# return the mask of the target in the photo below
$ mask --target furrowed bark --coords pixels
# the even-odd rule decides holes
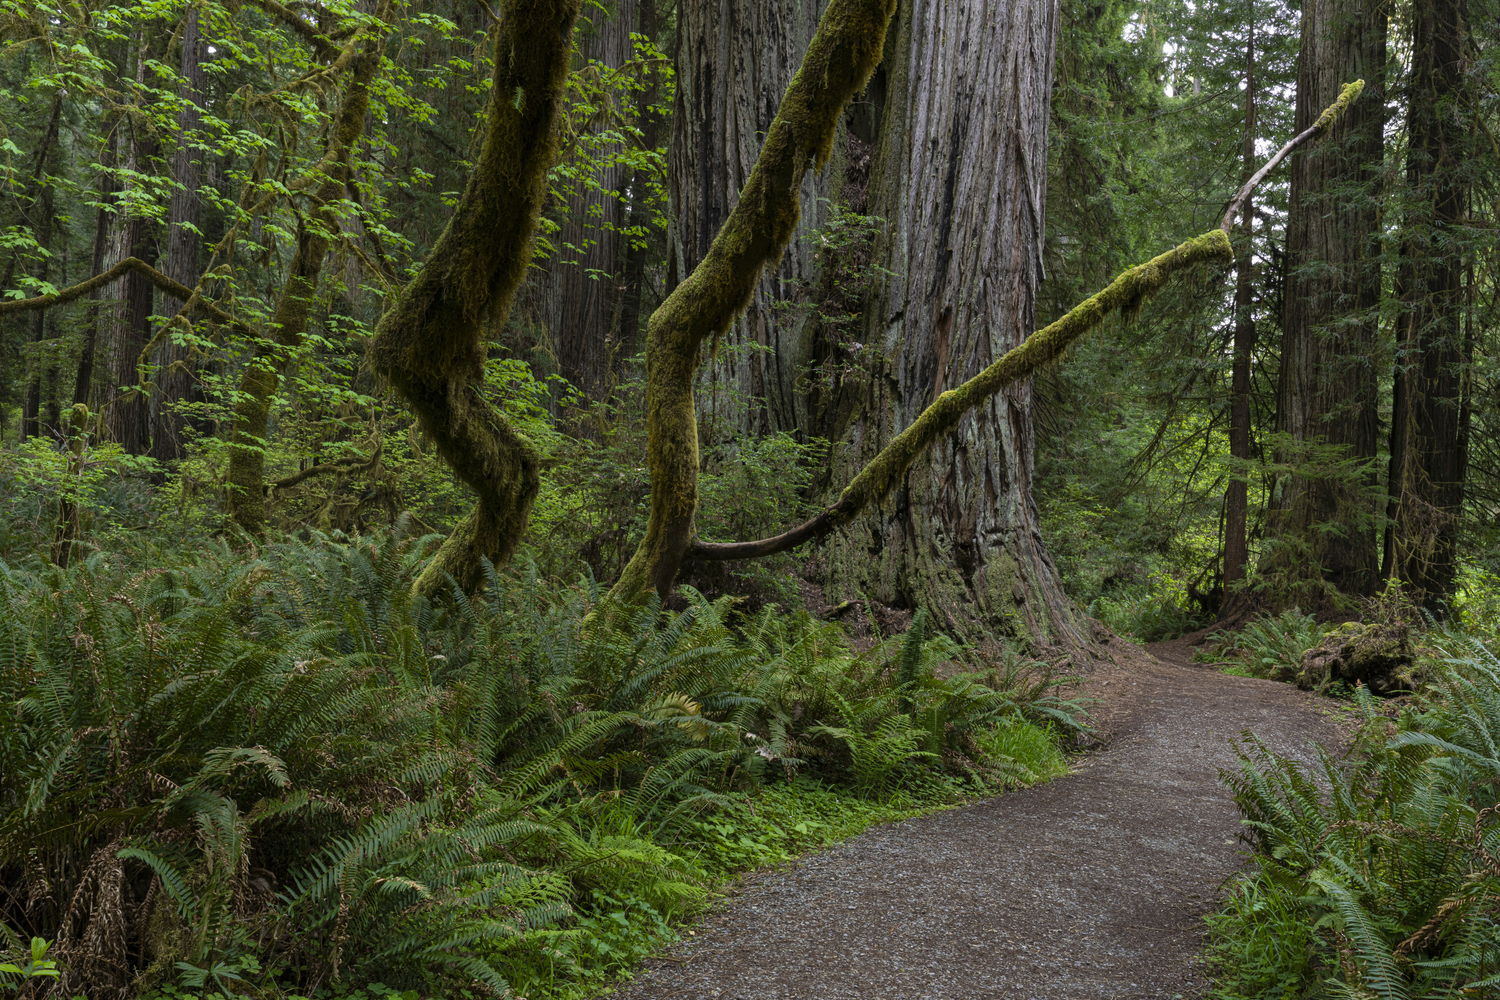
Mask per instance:
[[[1234,262],[1234,255],[1228,233],[1236,214],[1269,171],[1264,168],[1248,179],[1231,201],[1223,227],[1202,234],[1157,257],[1120,274],[1108,287],[1074,307],[1064,317],[1035,333],[969,381],[943,394],[863,468],[835,503],[801,525],[779,535],[750,542],[718,543],[694,541],[687,547],[690,559],[722,560],[757,558],[782,552],[819,537],[849,522],[866,506],[887,496],[914,462],[929,446],[955,427],[963,415],[1005,388],[1061,356],[1069,345],[1115,312],[1129,316],[1176,274],[1207,261]],[[1338,99],[1313,126],[1297,136],[1272,157],[1271,164],[1279,163],[1293,150],[1323,135],[1361,91],[1363,80],[1345,86]]]
[[[835,0],[829,5],[799,70],[787,92],[737,204],[700,263],[654,314],[648,327],[647,374],[648,467],[652,485],[652,507],[644,539],[611,594],[635,602],[653,588],[662,593],[671,588],[692,537],[699,461],[693,383],[704,341],[725,331],[751,298],[763,267],[777,259],[794,233],[800,213],[799,194],[806,170],[826,164],[841,112],[874,71],[880,59],[886,28],[895,9],[894,0]]]
[[[258,347],[241,378],[237,400],[234,433],[229,452],[228,503],[233,520],[246,531],[259,534],[269,517],[269,501],[264,478],[266,436],[271,405],[281,380],[305,334],[309,314],[330,245],[341,224],[335,206],[342,195],[350,171],[349,158],[363,133],[369,101],[369,87],[380,65],[384,49],[384,31],[369,28],[351,43],[355,54],[349,62],[350,76],[331,125],[327,151],[319,164],[326,169],[314,195],[316,208],[299,224],[297,249],[264,342]]]
[[[495,67],[483,149],[453,216],[417,277],[402,292],[399,304],[383,318],[370,352],[374,365],[409,404],[446,462],[478,495],[475,510],[460,523],[413,586],[419,592],[431,594],[444,587],[449,576],[466,592],[484,583],[483,560],[499,563],[510,557],[523,532],[539,487],[540,457],[536,449],[483,394],[486,318],[506,317],[529,264],[538,215],[546,193],[546,175],[556,156],[556,125],[571,56],[572,29],[580,8],[580,0],[507,0],[495,41]]]
[[[1261,556],[1261,576],[1277,581],[1262,591],[1273,605],[1299,604],[1305,611],[1333,601],[1330,589],[1353,595],[1373,593],[1378,577],[1373,474],[1350,475],[1347,469],[1374,459],[1378,451],[1379,401],[1377,372],[1371,359],[1377,348],[1382,281],[1381,212],[1384,149],[1387,6],[1377,0],[1310,0],[1304,3],[1295,118],[1299,128],[1314,127],[1328,116],[1317,112],[1349,77],[1360,76],[1368,82],[1330,131],[1330,142],[1291,161],[1286,247],[1287,273],[1284,299],[1277,426],[1292,444],[1281,456],[1293,469],[1279,479],[1267,523],[1268,545]]]

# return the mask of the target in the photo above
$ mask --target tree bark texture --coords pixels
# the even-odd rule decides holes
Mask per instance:
[[[1235,603],[1231,587],[1245,577],[1248,554],[1248,465],[1251,453],[1252,435],[1250,404],[1252,354],[1256,338],[1253,275],[1254,250],[1253,243],[1254,224],[1253,199],[1247,199],[1244,206],[1242,243],[1238,249],[1236,270],[1235,320],[1231,377],[1230,424],[1230,458],[1236,464],[1226,491],[1224,551],[1222,573],[1225,589],[1224,609]],[[1247,181],[1255,172],[1255,143],[1257,131],[1254,22],[1249,25],[1246,53],[1245,121],[1242,148],[1242,181]]]
[[[198,10],[188,10],[183,26],[180,59],[182,109],[178,117],[178,141],[170,160],[171,176],[178,186],[173,192],[169,212],[165,274],[188,287],[196,286],[200,273],[200,252],[203,241],[198,229],[201,215],[202,151],[194,147],[202,123],[199,103],[203,98],[206,81],[206,42],[201,31]],[[189,397],[194,383],[187,368],[189,348],[176,342],[170,333],[162,338],[154,360],[158,368],[151,395],[153,427],[151,454],[160,461],[174,461],[182,456],[182,429],[184,421],[177,407]]]
[[[1388,535],[1385,574],[1405,581],[1413,598],[1438,613],[1454,590],[1457,531],[1462,514],[1469,431],[1465,373],[1473,355],[1461,326],[1466,294],[1463,281],[1467,253],[1461,231],[1468,195],[1465,165],[1467,137],[1463,42],[1467,29],[1465,0],[1431,0],[1413,6],[1414,45],[1408,109],[1407,178],[1410,192],[1396,293],[1403,309],[1397,331],[1396,381],[1391,437],[1390,488],[1394,505],[1394,523]]]
[[[1297,443],[1289,460],[1323,467],[1332,461],[1371,460],[1377,452],[1378,415],[1377,376],[1374,365],[1381,277],[1378,237],[1385,98],[1386,9],[1378,0],[1310,0],[1303,7],[1295,118],[1298,132],[1312,125],[1348,81],[1363,78],[1366,87],[1320,146],[1293,156],[1278,420],[1279,429]],[[1378,578],[1373,506],[1365,478],[1306,466],[1282,478],[1269,530],[1278,542],[1266,566],[1299,576],[1316,566],[1325,581],[1345,594],[1371,594]]]
[[[627,208],[616,193],[627,188],[629,168],[615,162],[596,178],[597,187],[578,187],[570,193],[559,220],[561,228],[551,239],[557,248],[554,259],[539,276],[532,295],[540,321],[552,337],[559,373],[590,400],[607,397],[619,353],[633,346],[636,330],[623,328],[622,308],[625,294],[625,240],[618,231],[627,224]],[[631,33],[637,26],[637,0],[616,0],[608,15],[594,10],[595,28],[579,42],[580,61],[592,58],[614,69],[633,59]]]
[[[815,33],[828,0],[680,0],[676,55],[677,85],[669,159],[669,285],[692,272],[737,203],[786,92]],[[807,172],[798,193],[801,207],[795,232],[779,263],[764,270],[749,306],[722,335],[700,373],[698,403],[706,442],[807,428],[806,396],[799,389],[799,371],[808,361],[810,318],[806,307],[818,270],[809,236],[828,220],[827,200],[842,167],[836,160],[827,170]]]
[[[845,361],[857,373],[825,397],[821,417],[835,442],[831,465],[833,486],[846,481],[945,390],[961,384],[1025,339],[1036,327],[1034,302],[1042,271],[1046,144],[1057,20],[1055,0],[983,0],[966,3],[915,0],[902,6],[883,70],[884,95],[867,193],[868,213],[884,220],[872,253],[889,275],[866,306],[864,348]],[[955,430],[918,458],[891,496],[825,543],[818,554],[829,597],[866,595],[887,603],[927,607],[959,631],[1002,631],[1048,645],[1081,643],[1081,634],[1043,541],[1033,491],[1032,384],[1028,377],[1010,385],[963,417]]]
[[[117,305],[108,313],[107,346],[106,426],[109,436],[131,454],[146,454],[149,448],[151,427],[148,395],[134,389],[139,383],[138,365],[141,353],[150,338],[150,317],[153,313],[153,284],[140,273],[130,273],[116,286]],[[143,212],[131,207],[131,182],[122,185],[121,206],[113,232],[110,259],[118,260],[133,256],[149,263],[155,262],[158,226]],[[122,163],[128,174],[150,172],[155,166],[159,143],[146,129],[141,116],[122,115],[120,121],[129,134],[121,139],[125,152]],[[144,28],[138,44],[135,71],[137,88],[144,87],[148,61],[158,57],[163,40]]]

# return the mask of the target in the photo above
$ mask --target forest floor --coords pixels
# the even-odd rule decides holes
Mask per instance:
[[[689,940],[652,962],[618,996],[631,1000],[718,998],[725,1000],[1010,1000],[1121,1000],[1199,997],[1208,987],[1201,959],[1205,915],[1213,909],[1225,880],[1243,865],[1239,815],[1217,773],[1236,764],[1228,740],[1248,728],[1281,753],[1311,760],[1313,742],[1338,747],[1345,737],[1336,702],[1316,698],[1285,684],[1230,676],[1190,662],[1191,648],[1185,641],[1152,645],[1149,655],[1116,640],[1114,660],[1091,670],[1082,693],[1099,699],[1092,710],[1102,745],[1056,781],[925,817],[882,826],[789,867],[751,875],[694,927]]]

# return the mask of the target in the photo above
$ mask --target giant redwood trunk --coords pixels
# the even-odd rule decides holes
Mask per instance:
[[[198,104],[205,99],[207,44],[201,30],[200,14],[194,9],[185,14],[181,32],[180,70],[182,75],[181,96],[184,102],[177,121],[179,140],[170,160],[170,171],[177,186],[173,191],[169,212],[165,274],[187,287],[196,286],[200,273],[200,252],[203,241],[199,228],[201,211],[202,153],[194,145],[203,120]],[[154,381],[151,403],[153,429],[150,453],[160,461],[181,459],[183,419],[178,406],[188,399],[194,382],[188,364],[189,349],[169,335],[161,337],[155,361],[159,368]]]
[[[1057,16],[1055,0],[980,0],[966,3],[914,0],[899,10],[884,64],[866,99],[879,100],[866,211],[884,220],[872,254],[885,275],[865,306],[863,348],[830,348],[845,373],[839,391],[825,395],[820,416],[835,443],[831,483],[837,488],[946,389],[956,387],[1025,339],[1037,326],[1034,305],[1042,264],[1046,140]],[[1032,493],[1033,456],[1032,387],[1029,377],[1009,386],[976,408],[911,467],[897,491],[824,544],[818,554],[830,597],[864,594],[890,603],[931,608],[960,630],[1023,632],[1039,645],[1074,644],[1081,636],[1043,541]]]
[[[1413,53],[1408,110],[1407,180],[1410,188],[1396,292],[1403,308],[1397,330],[1396,382],[1391,433],[1391,492],[1394,502],[1394,523],[1388,535],[1385,573],[1406,582],[1414,598],[1438,613],[1454,590],[1456,545],[1467,468],[1469,423],[1464,384],[1473,349],[1460,324],[1465,306],[1463,276],[1467,251],[1461,232],[1468,194],[1465,159],[1468,103],[1464,93],[1465,0],[1432,0],[1413,6]]]
[[[677,85],[669,161],[670,205],[668,283],[674,284],[695,269],[735,206],[786,91],[817,28],[827,0],[682,0],[678,6]],[[828,219],[827,196],[842,167],[837,160],[825,171],[810,171],[803,177],[800,194],[801,209],[793,239],[775,267],[767,267],[757,283],[751,304],[722,336],[700,374],[698,400],[705,443],[743,434],[760,434],[804,428],[808,416],[797,373],[808,358],[809,294],[818,279],[811,234]]]
[[[559,230],[549,238],[555,247],[553,258],[529,291],[537,317],[550,334],[560,374],[591,400],[607,396],[619,356],[634,345],[635,329],[624,330],[625,262],[627,208],[619,193],[627,188],[631,172],[623,163],[610,163],[587,186],[581,183],[569,191],[558,215]],[[593,27],[580,33],[576,63],[591,59],[613,69],[628,63],[634,54],[631,36],[638,23],[637,0],[615,0],[607,13],[593,9]],[[605,121],[598,126],[611,129],[614,123]]]
[[[1373,459],[1377,451],[1377,376],[1371,357],[1376,345],[1381,276],[1378,235],[1385,97],[1386,9],[1378,0],[1310,0],[1304,5],[1295,115],[1297,131],[1309,127],[1349,80],[1365,79],[1365,89],[1321,145],[1293,157],[1278,424],[1296,445],[1284,456],[1296,469],[1282,480],[1269,531],[1277,543],[1269,548],[1265,568],[1315,580],[1314,574],[1348,595],[1372,593],[1378,578],[1374,505],[1365,472],[1355,472],[1348,463]]]

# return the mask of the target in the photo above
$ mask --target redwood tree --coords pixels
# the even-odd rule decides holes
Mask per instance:
[[[1323,145],[1293,157],[1281,367],[1278,395],[1278,429],[1290,444],[1283,453],[1293,472],[1282,477],[1268,531],[1275,541],[1262,568],[1284,572],[1295,585],[1320,572],[1322,581],[1349,595],[1372,593],[1378,579],[1374,504],[1367,463],[1376,456],[1378,423],[1377,374],[1374,361],[1380,293],[1379,201],[1383,148],[1386,47],[1386,7],[1380,0],[1310,0],[1304,5],[1296,100],[1296,126],[1299,131],[1313,122],[1349,79],[1364,78],[1365,90]],[[1284,596],[1306,603],[1310,596],[1300,590]]]

